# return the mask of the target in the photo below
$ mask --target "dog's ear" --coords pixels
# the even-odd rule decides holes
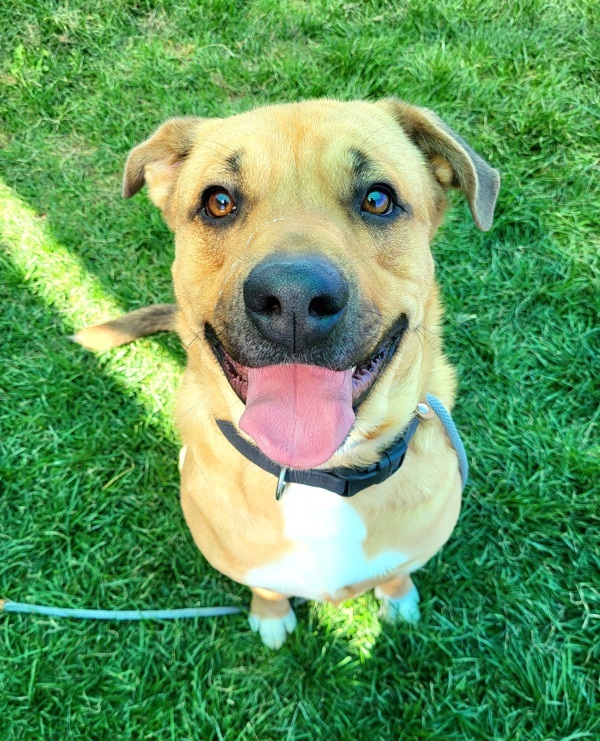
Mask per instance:
[[[449,127],[434,113],[428,109],[415,107],[395,99],[386,99],[380,103],[396,120],[415,145],[422,150],[430,162],[436,179],[445,188],[451,187],[460,189],[466,196],[475,223],[480,230],[486,231],[491,228],[495,206],[500,186],[500,175],[455,132]]]
[[[122,193],[123,197],[128,198],[134,195],[147,183],[150,198],[160,209],[164,211],[177,176],[179,166],[189,153],[193,145],[196,134],[202,122],[201,118],[184,117],[170,119],[163,123],[153,135],[130,151],[125,168]]]

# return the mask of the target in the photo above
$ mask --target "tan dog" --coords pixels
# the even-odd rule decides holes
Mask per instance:
[[[262,108],[226,119],[179,118],[165,122],[152,137],[132,150],[126,165],[123,194],[129,198],[145,185],[175,236],[174,286],[177,304],[142,309],[113,322],[83,330],[75,338],[87,348],[106,349],[159,329],[177,329],[189,357],[177,403],[176,420],[183,442],[181,458],[181,500],[185,517],[198,547],[215,568],[253,590],[250,623],[267,645],[278,648],[296,625],[289,596],[338,602],[375,587],[387,617],[417,619],[419,597],[409,575],[427,562],[448,539],[458,518],[462,488],[455,451],[436,416],[418,425],[400,471],[347,499],[320,487],[288,482],[280,502],[275,499],[276,477],[241,455],[215,422],[224,421],[284,471],[369,466],[409,427],[419,401],[430,392],[451,408],[456,380],[439,341],[441,311],[430,244],[443,217],[449,187],[464,192],[478,228],[490,229],[500,177],[432,112],[391,99],[375,103],[322,100]]]

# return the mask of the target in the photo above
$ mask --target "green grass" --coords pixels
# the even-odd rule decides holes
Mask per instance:
[[[14,600],[85,607],[140,608],[247,603],[247,591],[213,571],[195,550],[178,505],[177,440],[170,419],[171,400],[184,358],[174,339],[148,340],[99,358],[86,353],[65,338],[84,323],[170,297],[171,237],[147,198],[119,199],[121,170],[127,151],[170,114],[226,115],[258,104],[326,95],[345,99],[394,95],[433,108],[501,170],[504,179],[495,229],[486,235],[477,232],[458,199],[434,248],[447,308],[446,345],[462,379],[456,416],[467,442],[473,473],[459,524],[448,546],[416,577],[423,597],[423,622],[412,628],[380,626],[371,594],[337,609],[313,604],[299,608],[299,628],[279,654],[264,649],[241,617],[142,625],[62,621],[6,614],[0,617],[0,738],[4,739],[511,739],[596,739],[600,737],[600,587],[598,427],[598,153],[600,145],[600,41],[597,1],[439,0],[346,2],[342,0],[50,1],[0,0],[0,98],[0,301],[0,595]]]

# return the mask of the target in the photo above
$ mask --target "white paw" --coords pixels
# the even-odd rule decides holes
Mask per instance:
[[[296,617],[292,609],[288,614],[281,618],[261,618],[251,613],[248,620],[251,630],[259,633],[264,644],[271,649],[279,649],[285,641],[288,635],[293,632],[297,624]]]
[[[380,610],[380,615],[382,619],[388,622],[393,622],[404,621],[412,623],[416,623],[420,618],[420,611],[418,605],[420,598],[417,588],[414,585],[409,592],[402,597],[396,598],[391,598],[386,595],[377,588],[375,590],[375,596],[381,601]]]

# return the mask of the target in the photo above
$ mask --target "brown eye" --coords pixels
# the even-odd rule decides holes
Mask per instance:
[[[210,192],[205,202],[205,210],[208,215],[215,218],[219,218],[227,216],[236,210],[236,205],[231,195],[224,189],[219,188]]]
[[[390,214],[393,210],[394,206],[394,202],[391,192],[386,188],[382,186],[374,186],[368,190],[361,205],[362,210],[375,215],[381,216]]]

